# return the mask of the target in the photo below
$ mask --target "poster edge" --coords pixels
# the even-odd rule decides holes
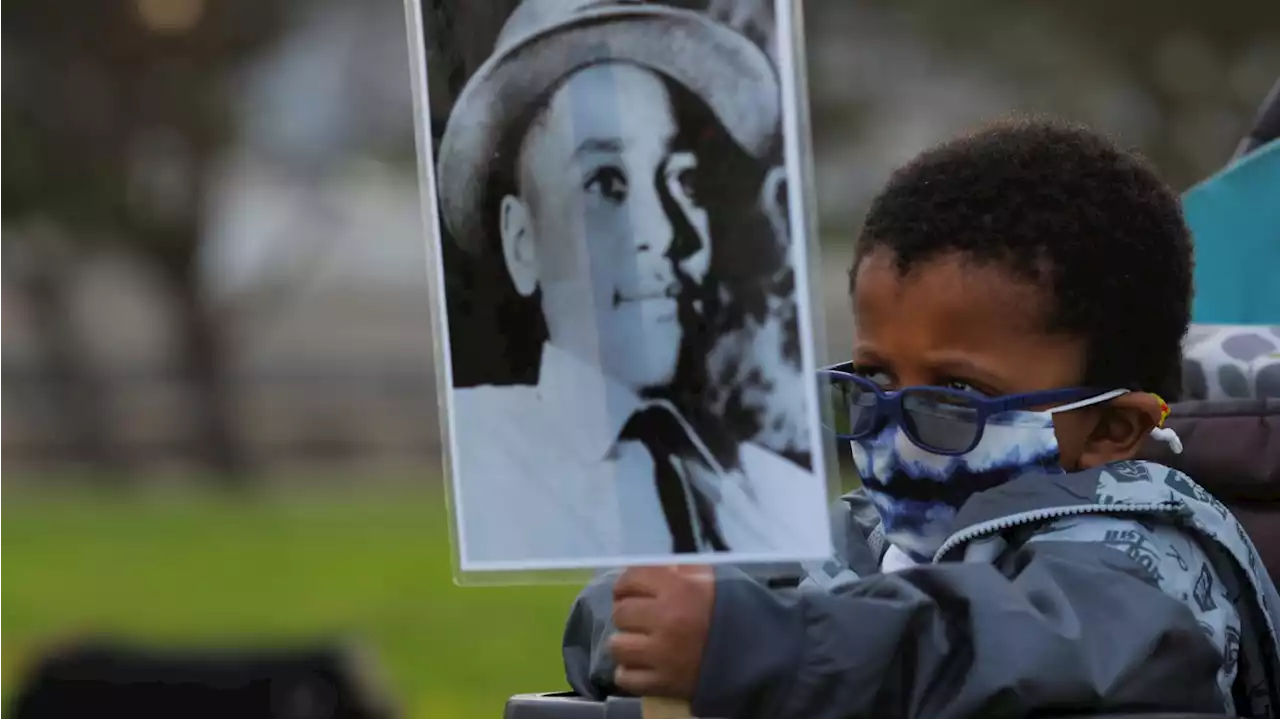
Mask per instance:
[[[462,509],[460,488],[453,464],[457,455],[456,430],[452,421],[453,384],[452,347],[448,317],[437,188],[426,39],[422,0],[404,0],[413,101],[413,110],[421,221],[423,225],[427,276],[431,299],[429,310],[436,380],[438,425],[443,428],[445,439],[441,448],[441,468],[449,533],[452,576],[457,584],[465,572],[465,513]]]
[[[451,342],[442,256],[443,252],[434,147],[423,0],[404,0],[407,20],[422,220],[426,231],[428,281],[431,286],[431,316],[438,392],[437,409],[446,436],[441,458],[450,536],[452,575],[456,585],[555,582],[548,573],[658,564],[745,564],[810,561],[829,556],[834,547],[830,534],[830,503],[840,495],[840,478],[830,470],[839,465],[831,459],[833,445],[823,428],[823,409],[815,382],[804,381],[811,466],[804,469],[822,498],[818,519],[826,539],[820,556],[804,551],[610,557],[606,556],[558,560],[530,559],[474,560],[466,551],[466,509],[462,504],[461,479],[453,466],[458,454],[458,430],[453,421],[454,392]],[[812,139],[808,137],[807,88],[802,54],[804,44],[801,0],[771,0],[781,108],[780,121],[784,172],[791,190],[786,195],[790,230],[790,261],[798,279],[793,296],[800,314],[801,375],[804,380],[816,376],[822,329],[820,282],[811,276],[812,260],[822,253],[816,230],[812,167]],[[515,573],[539,575],[523,582]],[[806,491],[805,503],[815,501]]]

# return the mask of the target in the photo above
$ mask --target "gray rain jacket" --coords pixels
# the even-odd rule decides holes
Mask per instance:
[[[774,588],[734,567],[718,567],[715,607],[692,708],[697,717],[885,717],[938,719],[1081,712],[1168,711],[1235,712],[1242,716],[1280,717],[1280,597],[1245,532],[1222,504],[1184,474],[1155,463],[1133,461],[1070,475],[1027,475],[971,498],[957,516],[957,529],[929,565],[880,575],[877,564],[884,546],[874,509],[859,491],[845,496],[834,516],[837,556],[825,563],[806,567],[799,587]],[[569,683],[580,694],[598,699],[617,692],[608,645],[614,572],[595,579],[576,600],[564,636],[564,660]]]

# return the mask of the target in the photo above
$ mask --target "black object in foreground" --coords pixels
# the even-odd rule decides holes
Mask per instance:
[[[128,717],[136,719],[155,717],[273,719],[391,719],[394,715],[386,698],[374,687],[358,655],[344,646],[327,646],[287,650],[150,651],[103,642],[79,644],[52,652],[31,670],[6,713],[14,719],[76,719],[80,717]]]

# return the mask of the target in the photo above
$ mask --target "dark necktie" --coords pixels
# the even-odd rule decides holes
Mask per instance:
[[[677,469],[676,462],[703,462],[694,442],[670,409],[662,406],[649,406],[634,413],[620,434],[620,439],[637,441],[643,444],[651,455],[654,465],[655,481],[664,515],[673,538],[673,551],[677,553],[693,553],[708,548],[718,551],[728,550],[719,532],[711,503],[695,485]]]

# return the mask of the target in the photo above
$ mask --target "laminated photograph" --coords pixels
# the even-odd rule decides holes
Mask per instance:
[[[641,564],[799,561],[830,556],[828,488],[818,407],[803,177],[805,169],[792,2],[522,0],[409,0],[424,205],[435,293],[436,345],[455,548],[461,572],[611,567]]]

